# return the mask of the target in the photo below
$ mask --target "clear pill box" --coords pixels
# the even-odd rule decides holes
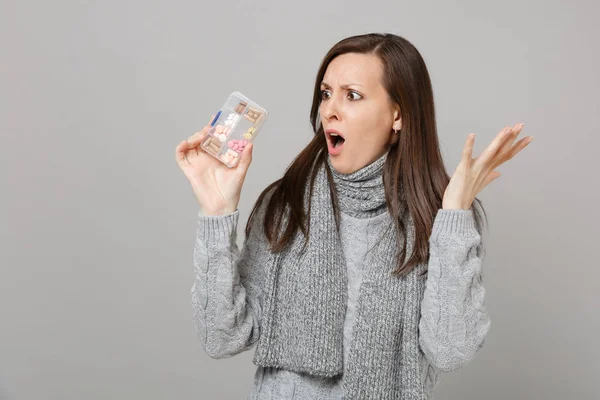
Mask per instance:
[[[268,114],[266,110],[240,92],[236,91],[231,93],[220,110],[216,114],[211,124],[210,130],[200,145],[207,152],[231,168],[238,164],[241,154],[247,144],[253,141],[266,120]]]

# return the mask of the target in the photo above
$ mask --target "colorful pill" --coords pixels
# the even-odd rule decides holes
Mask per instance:
[[[247,103],[242,101],[236,106],[235,111],[240,114],[244,111],[247,105]]]

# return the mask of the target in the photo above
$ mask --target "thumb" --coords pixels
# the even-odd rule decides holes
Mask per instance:
[[[497,171],[493,171],[488,175],[484,181],[483,185],[484,187],[486,186],[494,180],[501,176],[501,173]]]
[[[242,153],[241,152],[240,160],[238,166],[240,168],[245,172],[249,167],[250,163],[252,162],[253,148],[253,143],[249,142],[245,147]]]

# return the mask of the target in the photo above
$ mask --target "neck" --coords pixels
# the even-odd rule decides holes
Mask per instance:
[[[386,153],[371,163],[363,167],[356,171],[346,174],[338,172],[333,166],[329,154],[327,160],[328,165],[332,173],[336,191],[338,195],[338,203],[341,212],[359,218],[369,218],[386,212],[385,192],[383,181],[383,167],[387,158],[388,153]]]

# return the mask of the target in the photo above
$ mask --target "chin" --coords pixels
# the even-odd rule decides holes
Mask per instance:
[[[334,167],[336,171],[342,174],[348,174],[354,171],[351,166],[347,165],[349,164],[338,158],[331,158],[331,163],[333,167]]]

